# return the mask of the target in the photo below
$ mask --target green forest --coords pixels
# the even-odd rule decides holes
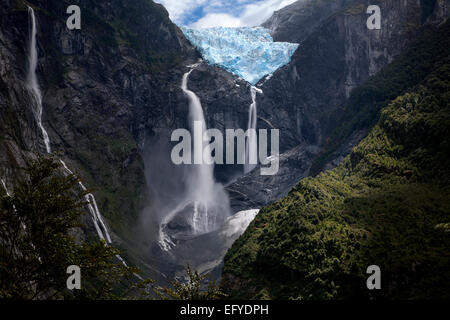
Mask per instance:
[[[404,55],[372,79],[349,100],[359,102],[346,106],[359,117],[343,124],[344,128],[355,127],[373,117],[380,119],[369,134],[336,169],[302,180],[286,198],[263,209],[247,230],[236,242],[225,258],[223,285],[231,297],[259,299],[303,299],[392,298],[396,299],[449,298],[450,280],[448,269],[450,262],[449,214],[450,210],[450,143],[449,139],[450,121],[450,58],[449,51],[450,29],[448,23],[437,32],[427,31],[425,35],[429,41],[419,42],[409,54]],[[373,292],[366,289],[366,267],[377,264],[383,273],[381,292]],[[410,89],[393,99],[379,111],[380,102],[406,87]],[[380,81],[390,78],[395,81]]]

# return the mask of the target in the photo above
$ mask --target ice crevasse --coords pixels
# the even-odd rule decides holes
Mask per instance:
[[[209,63],[221,67],[254,85],[265,76],[271,74],[281,67],[289,63],[292,56],[298,47],[298,44],[282,42],[274,42],[269,30],[261,27],[244,27],[234,28],[222,27],[202,29],[193,29],[182,26],[182,30],[187,38],[200,52],[203,58]]]

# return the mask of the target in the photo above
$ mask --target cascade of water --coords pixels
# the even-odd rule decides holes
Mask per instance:
[[[98,235],[100,239],[107,241],[108,245],[112,243],[111,238],[104,222],[98,208],[96,203],[95,198],[92,194],[86,194],[85,197],[89,211],[91,214],[92,220],[96,229]],[[68,174],[74,174],[67,166],[63,160],[59,160],[65,169]],[[87,190],[81,181],[77,181],[84,192]]]
[[[38,66],[37,43],[37,34],[36,19],[34,11],[31,7],[28,7],[28,11],[30,20],[30,30],[31,28],[29,44],[28,69],[26,84],[34,100],[33,111],[36,121],[42,132],[43,137],[47,153],[51,153],[51,148],[49,136],[42,124],[42,112],[43,108],[42,103],[42,96],[36,74],[37,64]],[[93,194],[89,193],[85,197],[88,209],[90,213],[99,238],[106,241],[109,244],[113,243],[110,236],[97,205],[96,200]],[[74,173],[67,167],[64,161],[60,160],[61,163],[69,175]],[[83,191],[87,191],[87,189],[80,180],[79,184]],[[126,266],[125,262],[120,256],[116,257]],[[2,182],[4,184],[3,179]]]
[[[1,180],[2,184],[5,191],[8,197],[10,197],[10,194],[7,188],[5,181],[2,179]]]
[[[202,106],[200,100],[196,94],[187,88],[188,78],[191,73],[194,69],[192,69],[184,75],[182,83],[182,89],[189,99],[189,117],[191,125],[191,131],[194,131],[194,151],[193,155],[194,159],[202,159],[201,164],[195,166],[196,170],[194,177],[199,188],[197,193],[201,198],[204,192],[208,192],[215,183],[214,178],[214,168],[212,164],[211,153],[209,147],[209,141],[205,141],[204,137],[206,133],[207,128]],[[195,124],[199,130],[194,130]],[[197,126],[201,125],[201,129]]]
[[[195,233],[209,232],[212,222],[208,216],[208,207],[214,199],[214,188],[217,186],[214,178],[214,168],[209,147],[209,139],[205,138],[207,128],[202,106],[199,98],[195,93],[188,89],[188,78],[197,65],[194,65],[189,72],[184,74],[181,88],[187,96],[189,100],[189,117],[191,125],[191,131],[193,131],[194,146],[193,159],[202,159],[200,164],[195,164],[190,176],[190,188],[188,198],[194,202],[194,212],[192,220],[192,226]],[[201,128],[197,127],[201,124]]]
[[[190,227],[190,231],[194,235],[198,235],[210,232],[219,228],[230,212],[229,201],[228,196],[224,190],[223,186],[215,181],[214,174],[214,165],[209,144],[210,140],[207,134],[207,128],[202,106],[199,98],[195,93],[188,89],[188,79],[193,70],[200,65],[200,63],[188,66],[190,70],[183,75],[181,88],[188,98],[189,104],[189,121],[191,129],[194,148],[193,152],[194,164],[190,166],[187,175],[187,188],[177,201],[176,206],[165,214],[160,224],[159,231],[159,245],[163,250],[168,251],[175,245],[171,237],[167,232],[167,226],[174,219],[180,219],[187,222]]]
[[[44,142],[46,149],[47,153],[51,153],[51,149],[49,137],[47,132],[44,127],[42,123],[42,116],[43,110],[42,101],[42,97],[37,78],[36,71],[38,63],[37,44],[37,31],[36,20],[34,10],[30,7],[28,7],[28,12],[30,20],[30,35],[28,53],[28,71],[27,75],[26,84],[31,94],[34,101],[32,109],[37,123],[42,133]]]
[[[258,159],[257,132],[257,107],[256,96],[257,92],[262,94],[261,90],[251,85],[251,91],[252,103],[249,108],[248,133],[248,137],[246,141],[246,147],[245,158],[244,173],[246,174],[252,171],[256,167],[258,163]]]

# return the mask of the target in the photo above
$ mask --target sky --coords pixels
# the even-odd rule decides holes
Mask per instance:
[[[273,12],[297,1],[295,0],[155,0],[155,2],[160,3],[169,11],[171,20],[180,26],[185,26],[193,28],[228,27],[256,26],[261,24],[271,16]]]

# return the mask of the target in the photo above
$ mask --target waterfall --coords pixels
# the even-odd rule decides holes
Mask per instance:
[[[90,193],[85,195],[85,199],[88,204],[87,205],[88,209],[91,214],[92,219],[99,238],[106,241],[108,244],[112,244],[111,238],[102,217],[100,213],[94,196]],[[68,174],[73,174],[73,172],[69,169],[64,161],[60,159],[60,162],[63,166]],[[81,181],[77,181],[83,191],[86,191],[87,189]]]
[[[2,179],[1,180],[2,184],[7,196],[10,197],[10,194],[7,188],[5,181]]]
[[[253,86],[252,85],[250,90],[251,94],[252,102],[249,108],[248,133],[249,133],[246,142],[245,161],[244,170],[245,175],[250,172],[257,166],[258,162],[257,130],[257,109],[256,96],[257,92],[262,94],[261,90]]]
[[[202,134],[193,134],[194,142],[194,154],[193,152],[194,159],[203,159],[202,164],[195,164],[195,172],[193,176],[194,182],[198,189],[198,195],[200,198],[212,188],[215,183],[214,178],[214,167],[212,164],[211,153],[209,149],[209,142],[205,141],[204,136],[207,129],[202,106],[200,100],[194,92],[190,91],[187,87],[188,78],[190,74],[195,69],[192,69],[183,76],[182,89],[189,99],[189,117],[191,125],[191,131],[194,131],[194,125],[198,125],[201,124],[201,130],[197,130],[197,133],[199,132]]]
[[[34,11],[31,7],[28,7],[28,12],[30,20],[30,27],[31,29],[29,43],[28,70],[26,85],[32,95],[34,102],[32,109],[37,123],[42,132],[43,138],[47,153],[51,153],[50,139],[47,132],[42,124],[42,113],[43,109],[42,100],[42,96],[36,74],[37,64],[38,66],[37,41],[37,34],[36,19]],[[85,197],[90,214],[99,238],[106,241],[108,245],[112,243],[110,235],[107,229],[97,205],[96,200],[93,194],[89,193]],[[60,160],[61,163],[68,174],[74,174],[67,166],[64,161]],[[83,191],[88,190],[81,181],[78,181],[80,186]],[[117,254],[117,258],[126,266],[125,261]],[[2,184],[6,187],[2,179]]]
[[[181,87],[183,91],[187,96],[189,100],[189,118],[193,135],[194,142],[193,159],[202,159],[201,164],[193,164],[194,169],[190,175],[190,188],[188,198],[194,202],[194,212],[192,220],[192,226],[195,233],[209,232],[212,222],[209,218],[208,213],[208,206],[214,199],[214,189],[216,185],[214,177],[214,167],[209,148],[209,139],[204,139],[207,128],[202,106],[199,98],[195,93],[188,89],[188,79],[190,74],[199,64],[191,66],[190,71],[184,74]],[[198,130],[193,130],[196,125]],[[199,124],[202,128],[198,128]]]
[[[30,7],[28,7],[28,12],[30,20],[30,35],[28,53],[28,71],[26,80],[26,84],[31,94],[34,101],[32,108],[36,121],[42,133],[44,142],[46,149],[47,153],[51,153],[51,149],[49,137],[47,132],[44,127],[42,123],[42,115],[43,111],[42,100],[42,96],[36,74],[37,64],[38,66],[37,41],[37,33],[36,20],[34,10]]]
[[[104,222],[101,214],[98,208],[95,198],[93,194],[89,193],[90,194],[85,195],[85,199],[88,204],[87,205],[93,222],[99,238],[106,241],[107,244],[112,244],[112,240]],[[63,166],[68,174],[73,174],[73,172],[69,169],[64,161],[60,159],[60,162]],[[125,267],[129,267],[128,266],[124,259],[117,253],[116,257]],[[83,191],[86,191],[87,189],[81,181],[78,182]],[[145,280],[139,275],[135,273],[134,274],[139,280]]]
[[[187,224],[189,228],[182,230],[177,230],[175,237],[196,236],[210,232],[219,229],[230,213],[230,205],[228,196],[223,187],[223,185],[215,181],[214,172],[214,165],[209,144],[210,138],[207,134],[207,128],[202,106],[200,99],[194,92],[188,89],[188,83],[189,77],[193,70],[200,65],[200,63],[188,66],[190,70],[184,74],[182,79],[181,88],[187,97],[189,104],[189,113],[188,117],[194,149],[191,155],[194,160],[193,164],[184,166],[185,174],[182,179],[186,179],[186,186],[173,203],[168,206],[169,209],[164,213],[159,225],[159,237],[158,241],[160,246],[164,251],[168,251],[176,245],[177,241],[173,241],[174,231],[168,227],[171,221],[177,221],[183,225]]]

